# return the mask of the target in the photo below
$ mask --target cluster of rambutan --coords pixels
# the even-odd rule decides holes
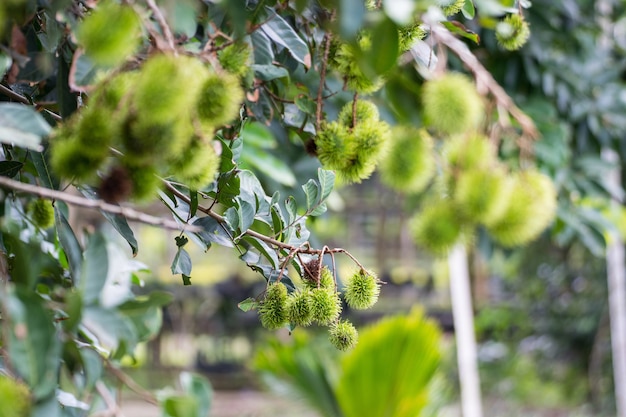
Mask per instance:
[[[387,123],[380,120],[378,109],[374,103],[364,100],[359,100],[355,102],[349,102],[341,109],[337,121],[324,123],[315,139],[315,146],[317,155],[324,168],[335,170],[340,180],[346,183],[358,182],[370,176],[376,168],[390,135],[390,129]]]
[[[54,172],[61,177],[82,182],[93,183],[97,186],[100,197],[108,201],[117,202],[129,198],[141,200],[153,195],[160,183],[159,176],[171,176],[193,189],[199,189],[213,180],[219,166],[219,158],[213,146],[214,131],[237,117],[244,95],[238,77],[225,71],[213,69],[197,58],[192,56],[161,53],[149,57],[138,70],[117,73],[107,76],[98,83],[90,95],[88,104],[57,129],[51,140],[51,162]]]
[[[329,339],[332,345],[341,350],[347,350],[351,348],[357,343],[358,333],[353,324],[340,318],[342,305],[333,274],[326,266],[319,268],[319,261],[315,260],[308,264],[303,281],[304,285],[289,293],[286,286],[280,282],[275,282],[269,285],[258,309],[261,323],[265,328],[272,330],[284,327],[288,325],[305,327],[315,323],[319,325],[329,327]],[[378,299],[381,284],[375,274],[370,271],[358,269],[347,281],[342,295],[348,306],[355,309],[366,309],[371,307]]]
[[[0,411],[0,415],[4,417],[27,417],[31,415],[31,405],[34,401],[28,387],[22,382],[1,374],[0,375],[0,403],[2,407]]]

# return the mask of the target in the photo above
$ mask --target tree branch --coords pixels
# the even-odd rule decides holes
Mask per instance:
[[[150,225],[161,227],[168,229],[177,230],[183,229],[191,232],[200,231],[201,229],[195,226],[189,225],[182,226],[173,220],[157,217],[137,211],[131,208],[108,203],[102,200],[93,200],[67,193],[17,181],[0,175],[0,185],[14,190],[31,194],[50,199],[63,201],[69,204],[81,207],[96,209],[113,214],[124,215],[127,219]]]
[[[169,48],[173,51],[175,50],[175,40],[172,32],[163,14],[159,8],[153,0],[146,0],[146,3],[151,10],[155,19],[161,28],[166,41]]]
[[[324,48],[323,55],[320,72],[320,81],[318,90],[317,94],[316,107],[316,132],[318,132],[320,128],[322,118],[323,100],[323,93],[325,85],[325,80],[332,37],[331,32],[326,32],[323,39]]]

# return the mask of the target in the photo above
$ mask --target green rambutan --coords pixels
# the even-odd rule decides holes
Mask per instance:
[[[436,166],[433,151],[433,143],[432,139],[425,129],[418,129],[406,127],[396,127],[392,130],[389,149],[381,160],[379,168],[382,182],[391,188],[402,192],[417,193],[423,191],[435,174]]]
[[[548,227],[555,217],[557,204],[557,195],[555,187],[551,179],[537,170],[529,169],[515,174],[512,178],[511,195],[506,208],[499,218],[489,219],[486,224],[489,233],[495,240],[504,246],[511,247],[525,244],[535,239]]]
[[[348,127],[337,122],[332,122],[328,123],[324,123],[316,136],[315,141],[317,155],[322,165],[327,169],[341,170],[345,165],[348,158],[349,160],[351,150],[348,149],[351,133]]]
[[[312,307],[310,291],[306,289],[302,291],[298,290],[293,292],[289,295],[287,303],[288,321],[293,324],[304,327],[310,325],[313,320],[313,309]]]
[[[304,278],[304,282],[307,288],[311,289],[318,288],[329,289],[335,291],[335,280],[333,274],[325,264],[320,271],[319,281],[317,275],[317,265],[309,263],[310,266],[306,266],[310,270],[311,276],[307,271]]]
[[[437,5],[442,8],[443,13],[447,16],[451,16],[461,11],[464,5],[466,0],[437,0]]]
[[[509,201],[511,189],[510,182],[502,169],[482,169],[478,170],[470,170],[460,172],[455,182],[453,194],[453,199],[462,214],[464,219],[473,223],[484,223],[501,216],[506,209]]]
[[[323,288],[315,288],[310,291],[310,298],[313,318],[316,322],[322,325],[327,325],[335,321],[339,317],[341,310],[341,302],[338,293],[333,289]]]
[[[357,58],[358,52],[353,45],[347,44],[340,44],[337,48],[330,63],[344,78],[348,89],[364,94],[370,94],[380,89],[384,84],[384,80],[381,76],[375,77],[371,77],[364,74],[361,69],[359,62]],[[367,34],[361,34],[358,41],[358,47],[363,52],[368,52],[371,48],[371,37]]]
[[[114,66],[122,62],[135,52],[141,41],[142,32],[140,19],[131,7],[111,1],[99,2],[97,8],[78,25],[76,32],[77,42],[83,46],[87,55],[97,64],[109,66]]]
[[[509,14],[507,17],[496,25],[496,38],[499,44],[505,49],[511,51],[520,49],[528,40],[530,36],[530,31],[528,22],[519,14]]]
[[[368,122],[379,121],[379,112],[377,107],[373,102],[366,100],[357,100],[356,105],[356,118],[352,117],[355,116],[354,101],[350,101],[343,106],[338,116],[337,122],[350,128],[357,126],[362,122]],[[353,123],[354,120],[357,123]]]
[[[442,199],[426,205],[422,210],[413,217],[410,226],[413,238],[416,244],[436,254],[444,254],[462,237],[463,225],[455,207],[450,200],[444,200]]]
[[[413,45],[416,41],[426,38],[427,32],[424,27],[421,23],[415,23],[409,25],[398,27],[398,33],[399,49],[400,53],[408,51]]]
[[[27,213],[29,214],[32,221],[36,226],[42,229],[48,229],[54,225],[55,217],[54,207],[50,201],[42,198],[38,198],[30,201],[27,207]]]
[[[85,181],[95,177],[96,172],[102,165],[108,156],[108,149],[104,152],[96,152],[91,148],[82,143],[75,136],[65,137],[61,137],[55,136],[51,146],[51,156],[50,161],[53,172],[61,178],[72,179],[79,181]]]
[[[496,148],[488,138],[480,134],[473,133],[468,135],[455,135],[446,140],[442,149],[442,155],[447,167],[454,174],[464,171],[490,169],[497,163],[496,152]]]
[[[29,417],[31,414],[31,395],[28,387],[23,383],[8,377],[0,374],[0,417]]]
[[[127,171],[128,177],[132,185],[131,198],[137,201],[145,201],[154,197],[161,185],[161,181],[158,175],[157,169],[151,163],[139,164],[128,161],[124,161],[124,166]]]
[[[211,142],[206,142],[196,138],[176,159],[170,166],[170,170],[175,177],[190,188],[196,190],[201,189],[214,180],[218,171],[220,164],[220,158],[217,154]]]
[[[279,282],[272,284],[270,284],[266,291],[264,300],[261,303],[258,310],[262,326],[270,330],[278,329],[284,326],[287,322],[288,317],[287,306],[287,301],[288,297],[287,293],[287,289],[284,284]]]
[[[483,102],[472,81],[464,75],[459,73],[448,73],[428,81],[423,85],[422,97],[424,120],[426,125],[444,134],[450,134],[470,132],[476,129],[483,119],[484,113]]]
[[[350,321],[342,320],[330,326],[329,333],[329,341],[336,349],[344,351],[351,349],[357,344],[358,338],[358,331]]]
[[[229,122],[238,117],[240,108],[244,98],[244,92],[240,85],[239,78],[234,75],[224,72],[222,73],[212,72],[206,79],[200,88],[200,95],[197,104],[197,113],[202,124],[214,127],[221,126]]]
[[[217,54],[220,65],[227,72],[239,77],[245,76],[243,75],[250,70],[251,53],[252,51],[249,44],[245,42],[238,42],[227,46],[220,50]]]
[[[374,273],[370,271],[360,270],[354,273],[348,280],[344,289],[343,295],[348,305],[352,308],[361,310],[369,308],[377,302],[380,291],[380,282]]]

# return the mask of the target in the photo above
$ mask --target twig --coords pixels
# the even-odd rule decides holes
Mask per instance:
[[[154,405],[159,405],[157,398],[149,391],[142,387],[136,382],[128,375],[119,369],[112,365],[109,361],[105,359],[105,363],[108,370],[116,378],[123,384],[144,400],[144,401]]]
[[[10,179],[9,177],[0,176],[0,185],[14,190],[31,194],[50,199],[63,201],[69,204],[81,207],[96,209],[113,214],[124,215],[127,219],[150,225],[161,227],[168,229],[177,230],[181,230],[181,225],[175,221],[154,216],[137,211],[131,208],[108,203],[102,200],[93,200],[60,191],[50,189]],[[190,225],[183,225],[184,229],[191,232],[199,232],[201,228]]]
[[[356,126],[357,122],[357,112],[358,96],[358,92],[355,92],[354,94],[352,106],[352,126],[353,130]]]
[[[147,5],[151,10],[155,19],[158,23],[162,31],[168,46],[173,52],[175,49],[175,40],[172,32],[164,16],[159,8],[153,0],[145,0]]]
[[[328,60],[332,38],[331,32],[326,32],[323,39],[324,49],[320,72],[320,81],[318,90],[317,94],[316,105],[316,131],[319,131],[321,123],[322,118],[323,100],[323,94],[325,86],[325,81],[327,69]]]
[[[120,409],[115,400],[102,381],[98,380],[96,383],[95,387],[98,392],[104,401],[107,407],[107,414],[111,414],[115,416],[122,417],[124,416]]]
[[[34,105],[27,98],[15,92],[4,85],[0,84],[0,93],[10,98],[15,101],[25,104],[30,105]],[[49,110],[44,108],[43,110],[53,118],[57,121],[61,121],[63,117]],[[37,109],[43,108],[40,105],[34,104]]]
[[[466,66],[474,75],[478,86],[486,88],[494,97],[498,105],[506,109],[511,115],[520,125],[524,133],[522,137],[534,139],[538,138],[539,134],[532,120],[520,109],[516,106],[511,98],[469,49],[466,44],[456,37],[442,25],[438,23],[432,23],[430,26],[432,36],[442,43],[456,54]]]

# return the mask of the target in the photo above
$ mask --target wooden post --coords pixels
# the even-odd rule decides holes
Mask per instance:
[[[460,383],[462,412],[463,417],[483,417],[480,383],[477,360],[477,351],[474,327],[471,290],[470,289],[469,273],[467,252],[463,244],[457,243],[448,255],[452,309],[455,332]]]

